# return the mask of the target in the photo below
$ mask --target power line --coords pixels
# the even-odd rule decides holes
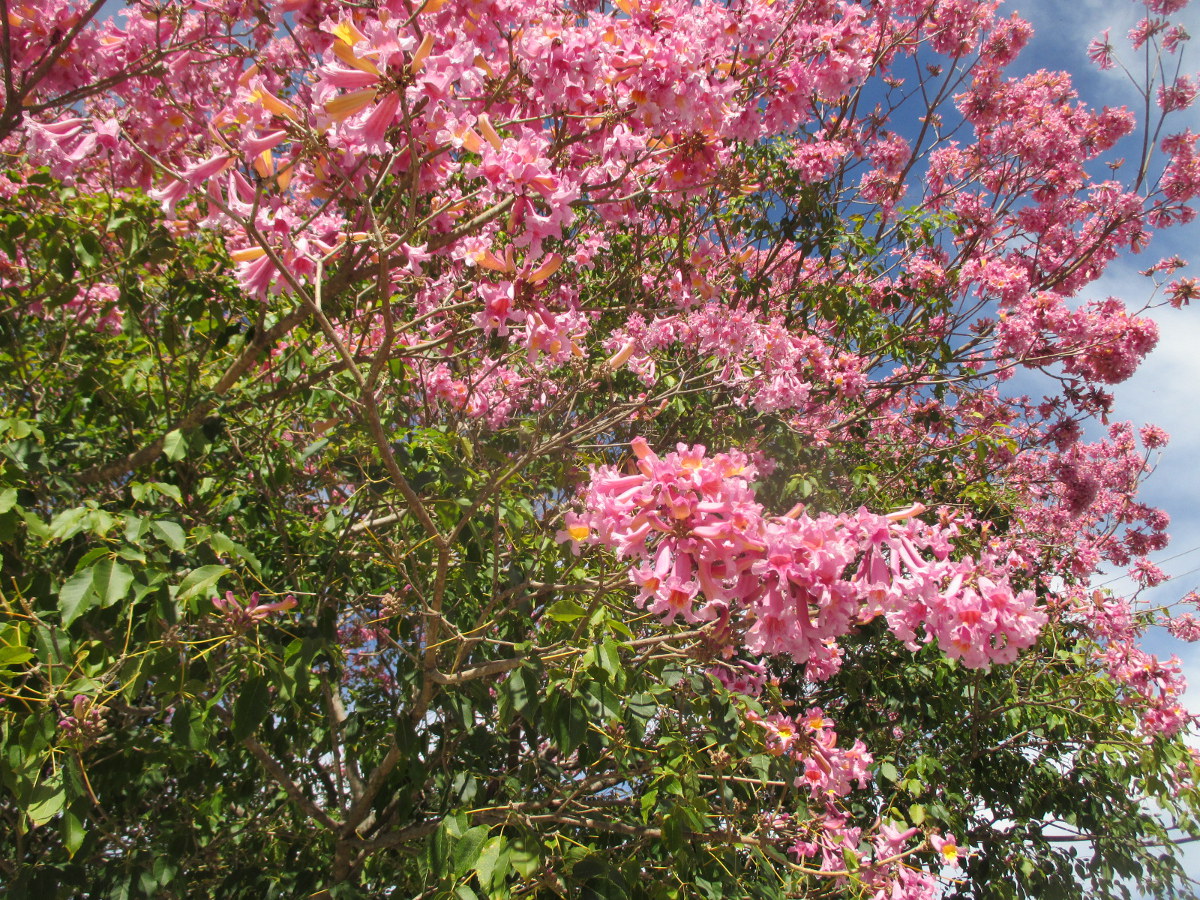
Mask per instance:
[[[1200,545],[1173,555],[1153,564],[1157,565],[1164,564],[1183,557],[1195,552],[1200,551]],[[1184,572],[1166,577],[1160,584],[1164,584],[1200,571],[1200,566]],[[1122,574],[1096,585],[1097,588],[1101,588],[1131,577],[1127,574]]]

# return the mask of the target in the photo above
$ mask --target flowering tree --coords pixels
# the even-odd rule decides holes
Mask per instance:
[[[1104,68],[1145,56],[1147,115],[1084,106],[1063,73],[1005,74],[1030,36],[1027,24],[976,0],[746,2],[433,0],[142,3],[119,10],[47,0],[3,7],[3,148],[0,489],[5,880],[18,896],[825,897],[1120,897],[1132,879],[1163,893],[1188,887],[1170,849],[1181,834],[1200,836],[1179,664],[1146,654],[1138,640],[1157,621],[1191,640],[1198,623],[1091,588],[1101,566],[1130,567],[1144,585],[1163,578],[1145,556],[1165,545],[1166,517],[1135,499],[1163,433],[1110,422],[1109,386],[1129,376],[1157,339],[1145,312],[1088,292],[1110,261],[1145,247],[1152,230],[1191,219],[1200,177],[1197,136],[1170,125],[1198,92],[1176,63],[1187,33],[1169,20],[1183,3],[1153,0],[1123,52],[1102,37],[1091,55]],[[1179,307],[1197,292],[1173,258],[1148,267],[1148,294]]]

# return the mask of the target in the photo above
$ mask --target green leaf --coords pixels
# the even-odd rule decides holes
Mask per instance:
[[[584,704],[574,697],[557,691],[550,695],[545,714],[546,726],[555,745],[563,754],[568,754],[577,748],[584,740],[587,734],[588,722],[588,711]]]
[[[586,610],[579,604],[573,600],[564,598],[557,601],[545,610],[544,616],[559,622],[568,622],[577,620],[586,616]]]
[[[22,515],[22,518],[30,535],[41,539],[45,539],[49,537],[49,530],[47,525],[40,515],[33,511],[25,510]]]
[[[8,512],[16,503],[18,495],[18,491],[14,488],[8,488],[0,492],[0,514]]]
[[[644,792],[639,802],[641,810],[642,822],[649,823],[656,810],[658,798],[658,790],[655,788],[651,788]]]
[[[583,885],[579,897],[591,899],[598,898],[605,900],[628,900],[629,894],[625,880],[618,869],[608,861],[598,855],[591,855],[580,860],[571,871],[572,880]]]
[[[631,629],[623,622],[611,616],[605,619],[605,626],[611,631],[629,640],[634,640],[634,635]]]
[[[60,781],[39,784],[34,790],[29,804],[25,811],[34,826],[40,826],[54,817],[63,807],[65,799],[65,790]]]
[[[443,820],[441,826],[436,828],[428,837],[427,846],[429,868],[439,879],[444,874],[448,861],[452,839],[447,827],[447,821]]]
[[[26,648],[20,647],[6,646],[0,648],[0,667],[18,666],[26,662],[34,657],[34,653]]]
[[[481,887],[486,891],[490,888],[497,874],[503,876],[504,870],[501,866],[501,856],[507,845],[507,839],[502,835],[497,835],[489,838],[482,848],[476,861],[474,867]],[[508,863],[505,859],[505,869]]]
[[[658,713],[659,706],[653,694],[646,692],[640,692],[629,697],[625,704],[628,713],[639,734],[643,733],[649,724]]]
[[[99,264],[102,258],[102,248],[99,241],[91,231],[84,231],[79,236],[75,245],[76,254],[85,267],[94,268]]]
[[[213,552],[222,556],[234,556],[247,562],[254,572],[261,573],[261,564],[257,557],[245,546],[231,539],[225,534],[218,532],[213,532],[208,539],[208,543]]]
[[[269,682],[264,676],[254,676],[245,683],[234,704],[233,711],[232,733],[235,740],[241,741],[253,734],[259,725],[266,717],[269,710]]]
[[[598,649],[598,657],[601,668],[606,672],[618,687],[623,686],[625,670],[621,662],[617,644],[607,638]]]
[[[893,763],[886,761],[879,766],[879,776],[889,782],[894,783],[898,781],[900,776],[896,768]]]
[[[608,682],[596,680],[581,685],[578,695],[585,703],[591,716],[596,719],[606,722],[613,721],[620,721],[623,717],[623,710],[621,700]]]
[[[181,551],[185,548],[186,540],[184,529],[176,522],[168,520],[151,521],[150,528],[171,550]]]
[[[84,520],[89,510],[84,507],[76,507],[64,510],[53,517],[49,527],[49,536],[55,540],[65,540],[79,533],[84,527]]]
[[[101,600],[102,606],[106,608],[124,599],[133,580],[133,573],[125,564],[112,559],[107,559],[93,567],[93,588]]]
[[[541,862],[539,848],[533,840],[525,837],[519,837],[510,845],[509,858],[512,866],[523,878],[529,878],[541,868]]]
[[[168,460],[174,462],[183,459],[186,454],[186,444],[184,436],[181,430],[176,429],[167,433],[163,440],[163,452]]]
[[[178,504],[182,505],[182,494],[180,490],[176,485],[163,483],[155,483],[150,486],[160,494],[173,500]]]
[[[139,543],[146,529],[146,519],[131,512],[126,514],[124,533],[125,540],[131,544],[135,544]]]
[[[206,565],[193,570],[183,579],[178,588],[176,599],[182,601],[209,590],[219,579],[232,571],[229,567],[222,565]]]
[[[527,721],[531,721],[540,703],[540,686],[536,673],[529,669],[521,668],[513,671],[510,675],[499,687],[498,691],[501,707],[524,717]]]
[[[62,839],[69,856],[73,858],[85,839],[87,833],[83,821],[69,809],[64,815],[61,826]]]
[[[205,724],[202,712],[185,704],[180,704],[176,708],[172,721],[172,741],[179,747],[194,750],[202,750],[205,745]]]
[[[93,589],[93,568],[89,568],[77,573],[67,580],[59,591],[59,608],[64,626],[68,626],[89,609],[96,598]]]
[[[455,877],[460,877],[469,870],[474,868],[481,854],[482,849],[489,836],[490,828],[484,824],[468,829],[455,844],[451,855],[452,870]]]
[[[182,493],[176,485],[164,483],[145,483],[136,481],[130,483],[130,491],[135,501],[144,502],[152,492],[174,500],[178,504],[182,505]]]

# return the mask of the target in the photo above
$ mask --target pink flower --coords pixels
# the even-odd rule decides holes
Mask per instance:
[[[903,850],[907,842],[919,833],[919,828],[913,827],[901,831],[889,823],[885,823],[880,826],[879,834],[876,839],[876,847],[881,856],[894,856]]]
[[[1168,285],[1166,290],[1169,304],[1174,308],[1180,309],[1189,304],[1191,300],[1200,297],[1200,282],[1195,278],[1181,278]]]
[[[1190,614],[1184,614],[1171,619],[1167,623],[1167,630],[1177,639],[1188,642],[1195,642],[1200,641],[1200,620]]]
[[[1152,424],[1147,424],[1140,429],[1140,436],[1144,445],[1148,449],[1158,449],[1167,445],[1169,438],[1167,432],[1160,427]]]
[[[224,598],[214,597],[212,602],[232,630],[241,632],[255,627],[267,618],[271,613],[284,611],[296,607],[295,597],[289,594],[284,599],[269,603],[262,603],[259,592],[253,592],[245,604],[238,600],[232,591],[227,591]]]
[[[1087,52],[1090,60],[1103,70],[1111,69],[1115,66],[1114,49],[1110,39],[1110,30],[1106,29],[1100,37],[1095,39],[1089,44]]]
[[[1172,53],[1177,52],[1181,45],[1190,39],[1190,35],[1182,25],[1173,25],[1167,29],[1162,42],[1163,47],[1167,52]]]
[[[1191,106],[1200,90],[1200,86],[1195,79],[1187,76],[1179,76],[1171,86],[1162,85],[1158,88],[1157,99],[1158,104],[1164,112],[1171,112],[1186,109]]]
[[[556,540],[561,543],[569,541],[571,545],[571,550],[574,555],[578,555],[582,544],[590,538],[591,531],[586,521],[574,512],[567,512],[565,518],[564,528],[556,534]]]
[[[1149,10],[1164,16],[1171,15],[1182,9],[1188,4],[1189,0],[1146,0],[1146,5]]]
[[[1134,49],[1139,49],[1152,37],[1163,29],[1166,23],[1160,19],[1142,18],[1129,33],[1128,37]]]
[[[165,187],[153,189],[149,192],[151,197],[162,202],[165,210],[170,213],[174,211],[174,207],[195,188],[205,183],[231,166],[234,162],[234,158],[225,153],[219,153],[206,160],[193,164],[182,171],[180,179],[171,179]]]
[[[929,839],[933,848],[940,856],[943,865],[954,868],[958,867],[960,858],[963,854],[963,850],[958,846],[954,837],[943,838],[938,835],[934,835]]]

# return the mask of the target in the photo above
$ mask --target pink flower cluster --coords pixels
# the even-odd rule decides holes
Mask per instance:
[[[830,804],[796,830],[788,851],[804,864],[813,859],[821,872],[845,874],[850,860],[854,860],[858,878],[870,900],[933,900],[941,894],[936,878],[930,873],[905,863],[905,857],[921,849],[932,849],[940,857],[941,869],[957,867],[964,852],[955,839],[933,833],[914,846],[909,844],[914,838],[923,837],[917,827],[902,829],[889,822],[880,823],[873,834],[864,834],[863,829],[850,825],[847,817]],[[786,830],[791,821],[786,817],[777,817],[776,830]]]
[[[1167,623],[1167,627],[1172,636],[1180,640],[1191,643],[1200,642],[1200,621],[1192,614],[1183,614],[1170,619]]]
[[[763,413],[809,414],[813,423],[827,423],[840,407],[829,403],[831,398],[850,399],[860,396],[867,385],[862,359],[849,353],[838,353],[821,335],[796,333],[779,317],[711,302],[648,321],[636,315],[607,339],[604,346],[620,354],[614,358],[638,374],[646,385],[658,382],[654,351],[692,352],[714,362],[715,381],[728,387],[739,400]],[[686,306],[693,297],[683,291],[679,303]]]
[[[813,798],[833,798],[847,796],[854,786],[865,787],[872,779],[870,768],[874,760],[861,740],[855,740],[851,748],[839,748],[832,720],[825,718],[821,708],[812,708],[802,717],[795,718],[779,714],[761,717],[752,712],[747,714],[747,719],[763,727],[767,751],[776,756],[786,756],[795,761],[801,774],[796,778],[795,785],[808,790]]]
[[[85,748],[95,743],[106,730],[106,725],[104,719],[105,711],[96,700],[80,693],[73,698],[70,713],[59,720],[57,727],[64,740],[78,747]]]
[[[1186,681],[1182,674],[1180,660],[1175,655],[1165,662],[1142,650],[1132,642],[1118,641],[1109,645],[1103,654],[1110,676],[1129,692],[1124,699],[1127,704],[1137,708],[1139,715],[1139,727],[1148,738],[1159,734],[1172,735],[1194,722],[1196,717],[1187,713],[1179,701],[1186,688]]]
[[[1131,601],[1096,590],[1089,593],[1074,587],[1069,593],[1069,603],[1066,607],[1074,617],[1079,619],[1095,642],[1091,657],[1110,678],[1117,689],[1120,700],[1134,715],[1137,730],[1148,739],[1158,735],[1173,735],[1196,721],[1196,717],[1186,712],[1180,702],[1186,686],[1179,659],[1173,656],[1165,662],[1141,649],[1137,643],[1151,622],[1164,626],[1175,638],[1186,641],[1200,641],[1200,623],[1192,614],[1152,617],[1146,609],[1138,610]]]
[[[642,438],[634,439],[635,472],[625,475],[608,466],[593,470],[583,501],[583,514],[569,513],[561,537],[577,551],[583,543],[602,545],[635,562],[629,569],[641,605],[668,621],[679,617],[690,623],[726,620],[731,611],[740,619],[742,644],[753,654],[789,655],[815,679],[828,678],[841,664],[835,638],[882,614],[893,633],[912,649],[934,638],[949,656],[974,668],[1013,660],[1020,649],[1032,645],[1046,619],[1029,591],[1013,592],[1002,566],[986,552],[978,558],[952,559],[955,524],[928,525],[915,518],[921,506],[883,517],[861,509],[855,514],[810,516],[799,507],[785,516],[768,516],[749,487],[755,476],[754,465],[738,450],[706,458],[704,446],[684,447],[659,458]]]
[[[231,631],[240,632],[252,629],[264,621],[273,613],[285,611],[296,606],[295,597],[289,594],[283,600],[267,603],[262,602],[259,592],[253,592],[244,604],[232,591],[227,591],[224,598],[216,597],[212,598],[212,602]]]

